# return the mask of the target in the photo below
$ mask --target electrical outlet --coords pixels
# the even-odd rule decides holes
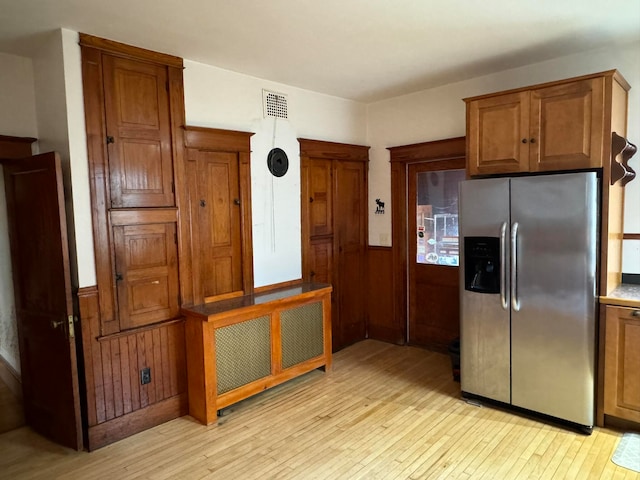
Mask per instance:
[[[141,384],[143,385],[151,383],[151,376],[150,367],[145,367],[147,368],[143,368],[140,372]]]

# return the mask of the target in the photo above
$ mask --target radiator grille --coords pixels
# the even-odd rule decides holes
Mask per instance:
[[[221,394],[268,376],[271,374],[271,361],[270,316],[267,315],[240,323],[216,329],[215,334],[217,381],[217,393]]]
[[[322,302],[319,302],[305,305],[281,312],[282,359],[282,368],[288,368],[309,359],[322,355],[324,350],[323,331],[323,317]]]

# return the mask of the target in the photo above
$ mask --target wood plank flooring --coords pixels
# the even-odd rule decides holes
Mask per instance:
[[[596,428],[590,437],[492,408],[472,406],[459,398],[459,384],[453,381],[448,356],[412,347],[404,348],[367,339],[335,354],[333,372],[315,371],[231,407],[215,426],[205,427],[186,416],[167,423],[91,453],[70,451],[48,442],[25,427],[0,435],[0,479],[150,479],[424,479],[439,478],[476,479],[640,479],[640,474],[617,466],[610,459],[622,434],[610,430]]]

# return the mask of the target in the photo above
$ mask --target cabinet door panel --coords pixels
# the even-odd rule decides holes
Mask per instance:
[[[131,328],[177,317],[178,311],[178,284],[176,230],[176,224],[170,223],[114,226],[114,236],[117,283],[118,307],[121,329]]]
[[[535,90],[531,93],[531,112],[530,167],[531,171],[544,171],[594,168],[602,166],[602,157],[604,105],[604,84],[603,77]]]
[[[174,206],[172,158],[169,105],[167,90],[167,71],[165,67],[104,55],[103,62],[108,159],[110,172],[111,194],[111,206],[115,208],[130,207]]]
[[[333,237],[316,239],[310,241],[310,256],[309,260],[310,266],[310,274],[313,282],[332,284],[333,282]]]
[[[333,202],[332,187],[332,160],[313,159],[309,162],[308,171],[309,193],[309,199],[310,205],[309,210],[310,232],[310,236],[325,235],[329,235],[333,233],[332,215]]]
[[[239,179],[238,156],[234,153],[198,151],[197,156],[197,167],[198,177],[197,194],[199,199],[198,216],[200,234],[199,247],[199,257],[203,295],[206,298],[234,292],[241,292],[243,288],[242,273],[240,209],[239,204]]]
[[[611,307],[607,306],[606,311],[605,369],[604,388],[604,413],[635,422],[640,422],[640,347],[640,316],[634,315],[639,311],[629,308]]]
[[[521,92],[482,99],[470,102],[468,106],[468,144],[467,148],[469,175],[482,175],[528,171],[529,92]]]
[[[340,207],[335,219],[338,229],[338,261],[339,277],[336,282],[338,293],[338,306],[340,318],[340,334],[339,339],[342,345],[348,345],[366,337],[366,205],[367,196],[365,164],[357,162],[339,162],[337,170],[336,195],[337,203]]]

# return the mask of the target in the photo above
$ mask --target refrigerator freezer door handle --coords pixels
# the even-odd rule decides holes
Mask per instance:
[[[512,309],[516,312],[520,310],[520,304],[519,299],[517,293],[517,275],[518,271],[517,260],[517,251],[518,229],[519,225],[518,222],[514,222],[511,229],[511,295]]]
[[[507,252],[506,248],[507,224],[508,223],[504,222],[501,227],[500,234],[500,260],[501,264],[500,269],[500,293],[502,308],[507,311],[508,308],[508,301],[506,287],[507,289]]]

